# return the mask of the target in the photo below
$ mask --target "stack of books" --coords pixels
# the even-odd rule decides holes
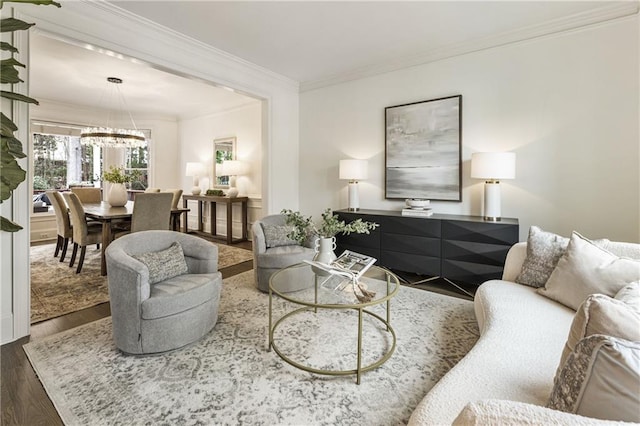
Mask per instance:
[[[427,217],[432,215],[433,213],[432,208],[430,207],[425,207],[420,209],[412,208],[403,208],[402,211],[402,216],[406,216]]]

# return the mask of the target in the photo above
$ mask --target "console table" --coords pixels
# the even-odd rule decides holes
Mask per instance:
[[[346,249],[376,257],[377,265],[400,271],[443,278],[449,282],[479,285],[487,280],[501,278],[507,251],[519,238],[519,225],[517,219],[503,218],[498,222],[489,222],[478,216],[436,214],[426,217],[403,216],[400,211],[372,210],[361,210],[357,212],[341,210],[335,212],[343,220],[348,222],[358,219],[375,222],[381,225],[369,234],[337,235],[337,254]]]
[[[248,197],[228,197],[218,196],[196,195],[183,195],[183,207],[186,208],[189,200],[196,200],[198,203],[198,232],[203,232],[203,207],[204,203],[210,203],[210,224],[211,236],[215,238],[222,238],[217,235],[217,228],[216,221],[217,211],[216,206],[218,202],[226,205],[226,243],[230,244],[243,241],[247,241],[248,201]],[[233,210],[232,208],[234,203],[241,203],[241,212],[242,234],[240,239],[233,239],[232,229]],[[187,219],[185,215],[184,228],[184,233],[188,232]]]

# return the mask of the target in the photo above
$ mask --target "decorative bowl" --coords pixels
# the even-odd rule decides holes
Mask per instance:
[[[429,206],[430,204],[430,200],[424,199],[406,199],[405,201],[407,206],[412,209],[423,209]]]

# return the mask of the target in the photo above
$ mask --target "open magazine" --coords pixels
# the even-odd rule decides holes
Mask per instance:
[[[375,292],[367,290],[365,286],[359,283],[358,280],[377,260],[373,257],[358,253],[346,249],[340,256],[329,264],[315,261],[303,260],[310,265],[325,271],[333,275],[337,275],[346,278],[346,280],[341,280],[339,285],[334,290],[343,290],[347,285],[352,284],[355,295],[358,300],[362,302],[367,302],[373,299]]]

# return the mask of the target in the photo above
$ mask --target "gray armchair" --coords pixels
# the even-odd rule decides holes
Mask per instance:
[[[117,347],[124,352],[135,354],[157,353],[179,348],[200,339],[212,330],[217,320],[222,278],[217,269],[218,261],[218,249],[214,244],[191,235],[170,231],[154,231],[139,232],[123,236],[110,244],[106,251],[106,257],[114,339]],[[186,273],[153,284],[149,282],[150,272],[146,265],[132,256],[168,249],[175,242],[179,242],[183,250],[187,268]]]
[[[254,266],[255,281],[259,290],[265,292],[269,292],[269,280],[272,274],[283,268],[302,262],[304,260],[312,260],[315,254],[313,247],[313,241],[308,241],[305,245],[291,244],[272,247],[268,247],[264,231],[264,226],[284,226],[286,222],[284,215],[279,214],[267,216],[255,222],[252,226],[252,234]]]

